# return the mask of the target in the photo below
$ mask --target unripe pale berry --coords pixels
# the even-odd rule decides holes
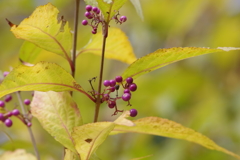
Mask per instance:
[[[136,109],[131,109],[130,112],[130,116],[133,117],[137,116],[138,113]]]
[[[115,78],[116,82],[120,82],[118,83],[122,82],[122,76],[116,76]]]
[[[137,89],[137,85],[135,83],[131,83],[133,84],[130,84],[129,89],[131,91],[136,91]]]
[[[0,101],[0,107],[4,107],[5,105],[4,101]]]
[[[88,25],[88,21],[87,20],[83,20],[82,22],[82,26],[83,24],[84,26]]]
[[[88,5],[85,7],[86,11],[90,11],[89,12],[92,10],[92,6],[90,5]]]
[[[25,105],[29,105],[31,102],[29,99],[25,99],[24,102]]]
[[[116,85],[116,81],[114,79],[109,81],[110,82],[110,86],[113,87]]]
[[[105,87],[111,86],[110,85],[110,84],[109,80],[105,80],[103,83]]]
[[[8,102],[12,100],[12,96],[10,95],[6,95],[5,98],[5,102]]]
[[[126,16],[121,16],[120,19],[121,22],[126,22],[127,18]]]
[[[17,109],[15,109],[11,111],[12,115],[16,116],[20,114],[20,111]]]
[[[131,94],[129,93],[125,93],[122,95],[122,99],[125,101],[129,101],[131,98]]]
[[[4,122],[7,127],[11,127],[12,125],[12,120],[10,119],[6,119]]]
[[[129,84],[133,83],[133,78],[132,77],[128,77],[126,80],[127,83]]]

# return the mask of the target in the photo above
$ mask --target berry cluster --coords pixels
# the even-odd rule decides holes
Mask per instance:
[[[2,121],[7,127],[11,127],[13,123],[11,119],[10,118],[10,117],[15,116],[21,120],[23,122],[29,127],[33,124],[28,120],[27,122],[26,120],[23,115],[22,115],[18,109],[16,109],[16,108],[10,111],[7,111],[5,108],[5,103],[6,101],[7,102],[11,101],[12,97],[11,95],[7,95],[5,98],[5,101],[4,103],[4,101],[0,101],[0,106],[1,110],[5,113],[0,113],[0,121]],[[25,99],[24,102],[25,105],[29,105],[31,101],[29,99]]]
[[[12,99],[12,95],[10,95],[10,94],[5,96],[4,101],[0,100],[0,121],[4,123],[7,127],[11,127],[13,123],[11,119],[9,119],[13,116],[17,117],[18,118],[25,124],[26,124],[29,128],[32,124],[28,118],[21,114],[19,110],[15,108],[14,109],[9,111],[10,110],[7,110],[5,106],[7,105],[4,103],[7,103],[11,101]],[[32,102],[28,99],[25,99],[24,102],[25,105],[28,105]],[[8,72],[4,72],[3,75],[5,77],[10,73]]]
[[[108,105],[109,108],[115,108],[115,111],[113,115],[115,115],[119,112],[123,112],[123,110],[118,110],[116,101],[119,99],[121,99],[128,102],[127,106],[131,106],[130,101],[132,94],[131,92],[133,92],[137,90],[137,86],[133,81],[132,77],[128,77],[124,82],[123,79],[121,76],[116,76],[115,79],[107,80],[104,81],[103,84],[106,87],[102,95],[102,102],[106,101]],[[137,110],[135,109],[131,109],[130,112],[130,116],[135,117],[137,114]],[[118,97],[118,91],[120,87],[121,86],[122,86],[124,90],[122,95],[120,96],[122,97]],[[117,93],[115,98],[111,97],[110,98],[110,93],[115,92]]]
[[[88,5],[85,7],[86,11],[85,14],[84,14],[87,19],[91,20],[91,23],[87,22],[89,21],[85,19],[82,21],[82,25],[86,26],[88,25],[92,27],[92,34],[96,34],[97,32],[98,25],[101,23],[103,23],[104,20],[101,14],[101,10],[97,7],[94,7],[90,5]],[[113,16],[113,19],[115,19],[115,22],[118,23],[122,24],[122,23],[127,21],[127,17],[126,16],[122,16],[119,18],[118,18],[120,15],[118,11],[117,14]]]

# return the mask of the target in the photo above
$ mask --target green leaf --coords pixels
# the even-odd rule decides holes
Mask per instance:
[[[26,151],[22,149],[18,149],[12,152],[13,151],[10,151],[4,152],[0,157],[1,160],[37,160],[37,158],[31,154],[26,152]]]
[[[175,62],[185,59],[205,54],[219,52],[235,50],[240,50],[240,48],[224,47],[220,47],[216,49],[204,48],[191,47],[187,47],[183,48],[179,47],[179,48],[159,49],[154,52],[147,55],[143,57],[138,59],[127,68],[122,75],[124,79],[128,77],[132,77],[135,78],[139,77],[139,76],[155,70],[162,67]]]
[[[75,153],[68,149],[65,149],[65,153],[64,160],[77,160],[76,153]]]
[[[29,66],[21,65],[13,69],[0,85],[0,97],[1,97],[10,93],[18,91],[30,91],[34,90],[41,91],[50,91],[50,90],[59,92],[60,91],[78,91],[83,93],[93,100],[91,96],[83,90],[81,86],[77,83],[71,75],[61,67],[58,65],[54,63],[44,62],[40,62],[33,66]]]
[[[75,127],[72,135],[75,142],[75,147],[77,151],[80,155],[81,159],[84,160],[90,159],[91,156],[96,150],[104,141],[112,130],[114,128],[115,124],[111,122],[99,122],[95,123],[91,123],[87,124],[77,127]]]
[[[144,19],[141,6],[140,1],[141,0],[130,0],[132,4],[133,4],[135,8],[137,13],[141,19],[142,21]]]
[[[35,91],[33,99],[31,103],[31,111],[33,115],[37,118],[45,130],[49,132],[54,138],[64,146],[74,152],[76,152],[74,145],[74,140],[72,136],[71,135],[72,132],[74,127],[82,125],[82,121],[79,109],[78,109],[77,105],[73,100],[69,92],[55,92],[51,91],[47,92],[41,92]]]
[[[21,47],[19,55],[20,60],[24,62],[33,63],[35,62],[35,60],[40,53],[43,49],[40,48],[34,44],[28,41],[25,41]]]
[[[157,117],[148,117],[144,118],[133,121],[136,125],[132,127],[120,125],[117,125],[111,133],[112,134],[124,133],[129,132],[140,133],[149,134],[167,137],[172,138],[181,139],[196,143],[205,147],[212,150],[216,150],[230,155],[236,158],[240,159],[240,156],[237,155],[219,146],[211,140],[205,136],[189,128],[187,128],[175,122]]]
[[[18,25],[13,25],[11,26],[11,30],[16,37],[17,38],[23,39],[28,41],[38,46],[39,47],[51,52],[61,55],[69,61],[70,61],[70,53],[72,46],[72,35],[68,26],[68,22],[65,21],[62,16],[58,21],[58,17],[57,17],[59,12],[57,8],[52,5],[53,4],[48,3],[48,4],[41,6],[40,6],[34,11],[30,17],[25,19]]]
[[[126,3],[127,0],[97,0],[98,4],[98,6],[100,9],[103,15],[105,20],[107,23],[111,21],[112,18],[123,5],[125,3]]]
[[[136,58],[131,45],[127,37],[124,32],[117,28],[109,28],[109,35],[107,39],[107,42],[105,52],[105,57],[108,58],[118,60],[129,64],[135,61],[137,59]],[[102,32],[100,32],[95,35],[93,35],[91,40],[89,42],[78,54],[78,55],[82,53],[92,53],[97,55],[101,55],[102,47]]]

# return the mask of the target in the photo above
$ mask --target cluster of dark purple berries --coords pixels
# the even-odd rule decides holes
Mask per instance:
[[[116,76],[115,79],[109,80],[105,80],[102,84],[106,87],[103,94],[102,95],[102,100],[103,102],[106,101],[108,105],[109,108],[115,108],[115,111],[113,115],[115,115],[119,112],[123,112],[123,110],[118,110],[116,102],[119,99],[123,99],[121,100],[126,101],[129,103],[126,105],[131,106],[130,101],[132,95],[131,92],[133,92],[137,90],[137,86],[134,82],[133,84],[133,79],[132,77],[128,77],[125,82],[121,76]],[[135,117],[137,114],[137,110],[135,109],[131,109],[130,111],[130,115],[131,117]],[[120,96],[122,97],[118,97],[118,91],[120,87],[121,86],[122,86],[124,90],[122,95]],[[115,92],[116,90],[117,94],[115,98],[110,97],[110,92]]]
[[[11,119],[10,118],[10,117],[15,116],[21,120],[25,124],[29,127],[33,124],[29,121],[26,121],[26,117],[25,119],[23,115],[22,115],[18,109],[16,109],[16,108],[10,111],[8,111],[5,107],[6,103],[10,102],[12,99],[12,94],[11,96],[10,94],[5,96],[4,101],[0,100],[0,121],[4,123],[7,127],[11,127],[13,123]],[[24,102],[25,105],[28,105],[32,102],[28,99],[25,99]],[[5,77],[10,73],[8,72],[4,72],[3,75]]]
[[[85,7],[86,11],[85,14],[84,14],[87,19],[91,20],[91,23],[87,22],[89,21],[84,19],[81,24],[85,26],[88,25],[92,27],[92,34],[96,34],[97,32],[98,25],[104,21],[103,17],[102,17],[100,9],[98,7],[94,7],[90,5],[88,5]],[[121,16],[119,19],[118,16],[120,15],[119,12],[115,15],[114,15],[113,19],[115,19],[116,23],[118,23],[122,24],[122,23],[127,21],[127,17],[125,16]]]
[[[23,116],[17,108],[16,110],[16,108],[10,111],[7,111],[5,108],[5,103],[6,101],[7,102],[11,101],[12,97],[11,95],[7,95],[5,98],[5,101],[4,103],[4,101],[0,101],[0,106],[1,110],[5,113],[0,113],[0,121],[2,121],[7,127],[11,127],[13,123],[11,119],[10,118],[10,117],[15,116],[17,117],[29,127],[33,124],[31,122],[27,122],[25,121]],[[25,105],[29,105],[31,101],[29,99],[25,99],[24,102]]]

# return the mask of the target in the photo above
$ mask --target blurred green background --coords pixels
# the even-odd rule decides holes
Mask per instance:
[[[136,79],[138,90],[133,95],[131,102],[134,108],[138,109],[139,113],[138,118],[154,116],[170,119],[195,130],[207,136],[223,147],[240,155],[240,60],[239,51],[234,52],[218,53],[196,57],[175,63]],[[240,47],[240,0],[141,0],[144,22],[140,19],[130,1],[120,10],[120,14],[128,16],[128,21],[119,27],[126,33],[133,46],[135,53],[138,58],[154,51],[159,48],[182,47],[190,46],[215,48],[219,46],[224,47]],[[235,159],[220,152],[208,150],[196,144],[184,141],[148,135],[134,134],[124,134],[109,137],[99,149],[97,153],[102,160],[123,160],[150,155],[146,160],[210,160],[215,159],[220,160]],[[5,19],[7,18],[16,25],[31,14],[36,7],[50,2],[60,10],[60,15],[64,15],[66,20],[70,21],[70,27],[73,28],[73,16],[74,0],[0,0],[0,71],[6,71],[19,65],[18,53],[23,41],[14,37]],[[13,117],[14,123],[13,127],[7,128],[0,123],[0,154],[6,150],[13,150],[17,148],[23,148],[34,154],[26,127],[17,119]],[[40,150],[42,159],[47,160],[61,159],[63,155],[63,147],[57,142],[39,125],[38,121],[34,118],[32,127]],[[88,80],[93,77],[98,76],[100,57],[94,55],[86,54],[78,57],[77,62],[77,72],[76,79],[85,90],[90,90]],[[74,97],[80,109],[85,123],[92,122],[94,114],[94,104],[79,93],[74,93]],[[111,79],[121,74],[128,65],[114,60],[106,60],[104,79]],[[78,48],[83,47],[88,41],[91,36],[91,28],[79,25]],[[43,54],[36,61],[49,61],[58,63],[68,70],[70,70],[63,58],[54,54]],[[100,121],[113,120],[118,116],[111,117],[113,110],[109,109],[106,105],[102,105],[100,115]],[[85,3],[81,1],[80,22],[83,18]],[[13,95],[14,100],[6,106],[12,108],[17,105],[16,96]],[[31,98],[31,93],[22,93],[23,98]],[[131,109],[121,102],[121,109]],[[116,26],[113,22],[110,26]]]

